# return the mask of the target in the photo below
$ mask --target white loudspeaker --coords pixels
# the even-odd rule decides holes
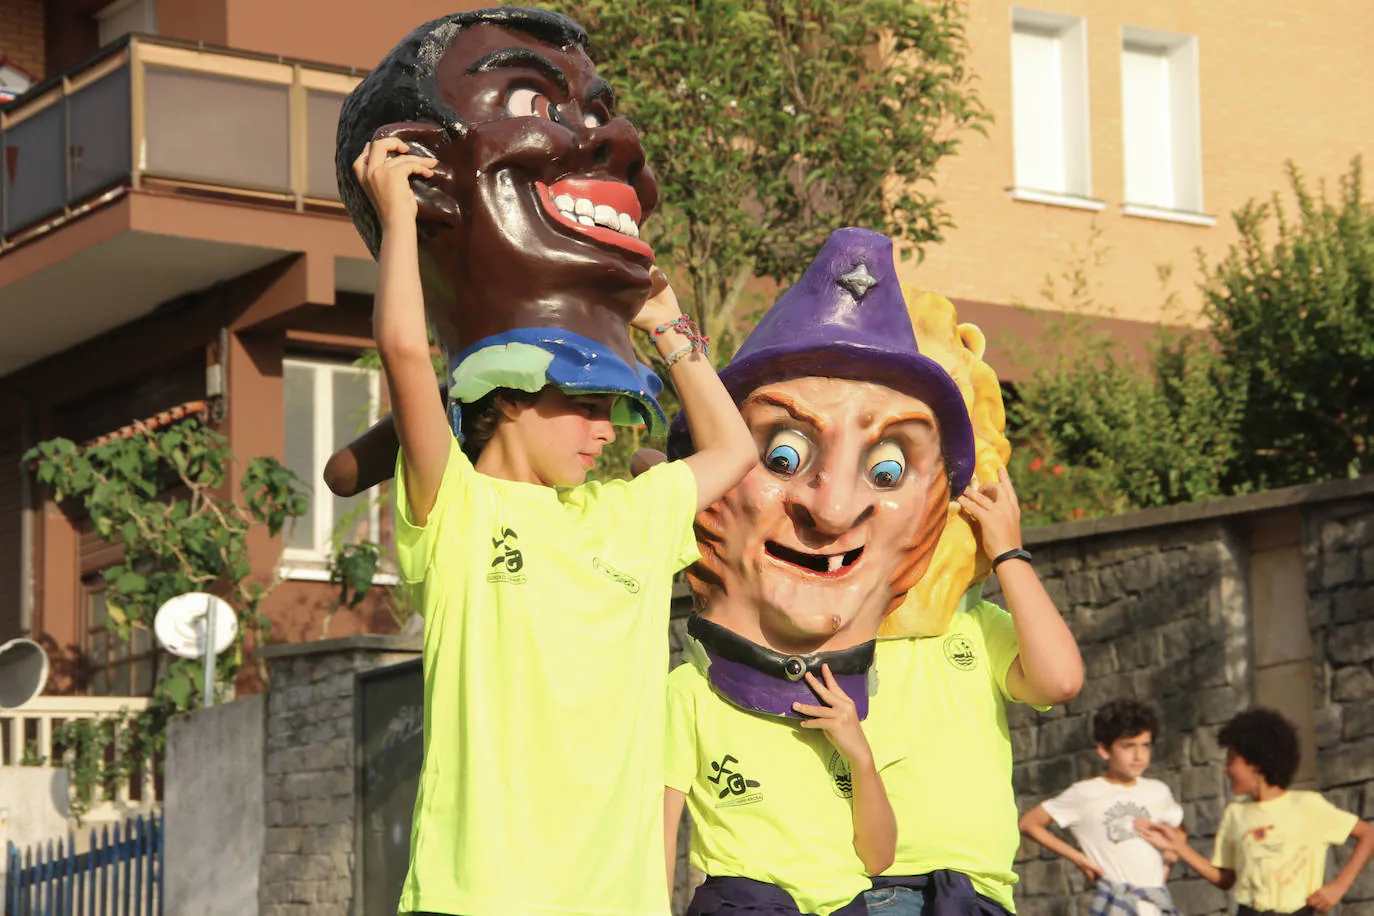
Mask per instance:
[[[49,669],[48,655],[36,641],[24,638],[17,638],[0,645],[0,710],[20,707],[41,693],[46,685]]]

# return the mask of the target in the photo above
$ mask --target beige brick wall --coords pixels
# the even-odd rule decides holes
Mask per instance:
[[[44,12],[42,0],[0,0],[0,59],[8,58],[10,62],[41,79],[45,76],[44,43]]]
[[[1012,3],[1002,0],[968,0],[970,59],[983,101],[996,118],[985,138],[970,133],[938,177],[938,188],[957,224],[944,243],[930,248],[923,264],[911,259],[902,266],[903,282],[915,282],[951,297],[992,303],[1041,305],[1037,295],[1045,276],[1066,268],[1074,245],[1085,245],[1095,219],[1108,255],[1093,276],[1096,297],[1122,318],[1160,321],[1163,299],[1156,265],[1171,264],[1183,312],[1195,321],[1200,303],[1195,248],[1215,260],[1237,236],[1229,214],[1251,197],[1265,197],[1287,185],[1282,163],[1291,158],[1313,179],[1340,176],[1356,153],[1374,154],[1374,96],[1364,89],[1374,83],[1374,58],[1367,53],[1368,36],[1374,32],[1374,4],[1364,0],[1333,0],[1302,8],[1276,0],[1032,0],[1020,5],[1086,19],[1093,196],[1107,203],[1102,213],[1011,200],[1007,190],[1013,183],[1010,58]],[[1209,228],[1122,215],[1123,175],[1120,63],[1121,28],[1128,25],[1198,37],[1204,211],[1218,220]]]

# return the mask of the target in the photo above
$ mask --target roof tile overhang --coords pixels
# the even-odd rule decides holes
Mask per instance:
[[[203,422],[208,419],[210,411],[209,403],[203,400],[193,400],[172,407],[153,416],[138,420],[105,434],[82,443],[79,447],[83,449],[95,448],[116,441],[129,439],[139,434],[151,432],[171,426],[189,419],[196,419]]]

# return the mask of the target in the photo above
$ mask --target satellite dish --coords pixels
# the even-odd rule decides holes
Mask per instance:
[[[205,634],[209,625],[213,627],[212,651],[217,655],[233,645],[237,630],[236,617],[231,606],[223,600],[207,593],[191,592],[170,599],[159,608],[154,621],[154,630],[159,642],[170,652],[184,658],[203,658],[205,654]]]
[[[31,639],[17,638],[0,645],[0,710],[19,708],[41,693],[45,686],[49,671],[48,657],[41,645]]]

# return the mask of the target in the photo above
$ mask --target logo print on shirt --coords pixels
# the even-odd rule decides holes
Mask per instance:
[[[971,640],[961,634],[953,634],[946,638],[943,644],[943,651],[949,663],[960,670],[969,671],[977,667],[978,659],[974,645]]]
[[[640,589],[640,583],[633,577],[611,566],[600,558],[596,556],[593,560],[593,568],[604,576],[622,587],[631,594],[637,594]]]
[[[848,799],[853,797],[852,772],[848,760],[837,751],[833,751],[829,761],[828,768],[834,790],[838,796]]]
[[[491,538],[495,554],[490,564],[493,571],[488,574],[487,581],[491,583],[524,584],[528,577],[522,573],[523,559],[521,551],[515,546],[519,536],[513,529],[503,528],[498,537]]]
[[[1104,813],[1104,829],[1109,839],[1115,844],[1138,837],[1134,824],[1135,818],[1143,818],[1147,820],[1153,820],[1152,816],[1147,808],[1133,801],[1121,801],[1108,808]]]
[[[762,793],[750,791],[760,787],[760,782],[748,779],[740,772],[731,768],[730,764],[738,764],[739,760],[732,755],[726,754],[719,763],[711,762],[712,776],[706,777],[712,785],[724,785],[719,789],[717,808],[752,804],[763,800]]]

